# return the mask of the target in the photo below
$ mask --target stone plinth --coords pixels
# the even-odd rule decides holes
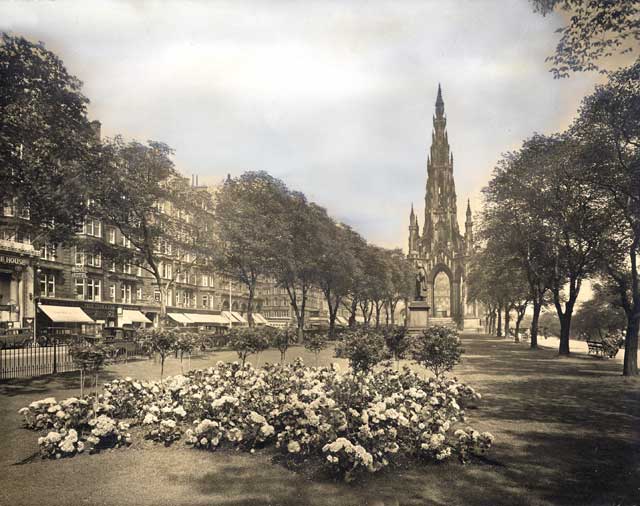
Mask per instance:
[[[408,330],[412,333],[419,332],[426,329],[429,321],[428,312],[430,308],[426,301],[410,301],[408,308]]]

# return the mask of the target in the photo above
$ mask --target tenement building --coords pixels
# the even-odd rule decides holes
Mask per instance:
[[[479,309],[475,302],[467,302],[466,285],[470,256],[473,250],[473,223],[469,201],[467,206],[464,236],[459,231],[455,185],[453,173],[454,160],[449,145],[441,88],[438,86],[433,123],[432,142],[427,161],[427,175],[424,218],[421,234],[419,227],[419,221],[412,204],[409,221],[408,257],[415,263],[419,284],[419,296],[429,304],[432,323],[455,324],[462,328],[480,328]]]

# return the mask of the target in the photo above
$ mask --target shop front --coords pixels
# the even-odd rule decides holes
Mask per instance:
[[[34,316],[34,278],[32,262],[32,256],[15,252],[8,252],[0,251],[0,329],[17,328],[32,328]]]

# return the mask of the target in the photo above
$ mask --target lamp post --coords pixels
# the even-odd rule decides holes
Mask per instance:
[[[231,280],[229,280],[229,329],[233,328],[232,327],[232,316],[231,312],[232,306],[232,295]]]

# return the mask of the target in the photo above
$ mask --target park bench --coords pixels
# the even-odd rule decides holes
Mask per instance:
[[[623,340],[619,341],[604,342],[604,341],[587,340],[588,350],[588,354],[592,354],[599,357],[604,358],[614,358],[624,342]]]
[[[587,340],[588,350],[588,354],[592,354],[598,356],[604,357],[604,354],[603,343],[600,341]]]

